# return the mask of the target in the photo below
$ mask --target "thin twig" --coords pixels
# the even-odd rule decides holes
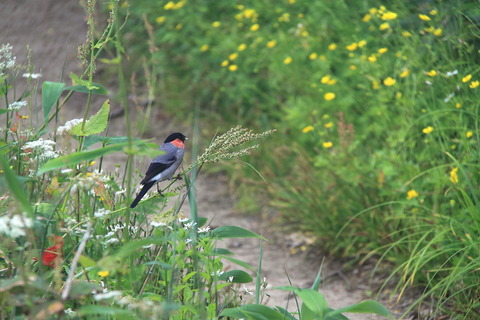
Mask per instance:
[[[90,220],[87,225],[87,229],[83,237],[72,261],[67,280],[63,291],[61,296],[62,300],[66,300],[70,292],[73,279],[75,275],[75,269],[78,263],[80,256],[85,248],[87,241],[89,238],[92,231],[92,223]]]

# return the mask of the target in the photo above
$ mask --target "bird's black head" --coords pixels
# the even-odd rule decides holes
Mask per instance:
[[[177,139],[180,139],[183,143],[187,137],[181,133],[177,132],[176,132],[171,134],[165,139],[164,143],[168,143],[173,141]]]

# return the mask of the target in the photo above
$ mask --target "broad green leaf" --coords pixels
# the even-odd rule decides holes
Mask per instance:
[[[305,305],[316,315],[323,315],[328,311],[328,306],[326,301],[324,295],[312,289],[301,289],[297,288],[294,292],[300,297]]]
[[[251,231],[235,226],[221,226],[221,227],[214,229],[211,233],[212,236],[219,239],[228,238],[257,238],[261,239],[266,240],[265,238]]]
[[[215,248],[212,250],[212,254],[214,255],[221,256],[229,255],[233,255],[235,254],[231,251],[227,249],[223,248]]]
[[[101,142],[106,144],[104,145],[109,145],[114,144],[128,142],[128,137],[121,136],[117,137],[108,137],[96,135],[92,135],[85,137],[83,146],[86,149],[95,144]]]
[[[96,114],[91,116],[84,124],[80,123],[71,128],[68,132],[73,135],[82,136],[88,136],[93,134],[97,134],[103,132],[107,126],[108,122],[109,115],[110,109],[110,103],[108,99],[104,103],[101,108]]]
[[[220,280],[227,281],[233,283],[246,283],[251,282],[254,280],[253,279],[249,274],[244,271],[240,270],[230,270],[232,271],[224,272],[219,278]]]
[[[4,109],[0,109],[0,114],[3,114],[11,111],[13,110]]]
[[[278,311],[267,306],[262,305],[258,304],[249,304],[234,308],[224,309],[219,316],[228,317],[239,319],[244,318],[254,320],[286,320],[285,315]]]
[[[80,264],[85,268],[92,267],[96,265],[96,262],[92,259],[84,255],[81,255],[79,259]]]
[[[21,184],[19,178],[10,167],[4,155],[0,155],[0,167],[3,171],[3,174],[5,178],[8,189],[19,203],[22,208],[22,210],[28,213],[31,218],[33,214],[33,210],[31,205],[26,195],[25,190]]]
[[[328,313],[327,316],[331,316],[347,312],[350,313],[370,313],[379,315],[389,317],[391,316],[390,312],[381,304],[375,301],[371,300],[367,300],[356,304],[338,309]]]
[[[118,144],[107,146],[92,150],[77,152],[67,155],[52,159],[46,162],[39,170],[37,174],[38,176],[50,171],[64,167],[69,166],[73,166],[83,161],[91,161],[100,157],[107,154],[115,152],[120,151],[128,144],[126,143]]]
[[[256,271],[256,269],[247,263],[238,259],[228,256],[222,256],[223,258],[228,260],[240,266],[250,270],[252,271]]]
[[[297,320],[292,314],[285,309],[279,306],[275,306],[276,309],[283,315],[285,320]]]
[[[42,103],[44,119],[44,122],[47,122],[49,114],[52,108],[57,102],[60,97],[65,86],[65,84],[56,82],[45,81],[42,86]]]

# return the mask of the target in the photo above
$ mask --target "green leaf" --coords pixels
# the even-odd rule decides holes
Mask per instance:
[[[224,272],[219,278],[220,280],[227,281],[233,283],[246,283],[251,282],[254,280],[253,279],[249,274],[244,271],[240,270],[230,270],[232,271]]]
[[[96,262],[92,259],[84,255],[81,255],[79,259],[80,264],[85,268],[92,267],[96,265]]]
[[[13,110],[4,109],[0,109],[0,114],[3,114],[11,111]]]
[[[65,86],[64,83],[45,81],[42,86],[42,103],[44,119],[44,122],[47,122],[49,114],[52,108],[57,102],[60,97]]]
[[[375,301],[371,300],[367,300],[356,304],[352,305],[329,312],[326,316],[331,316],[347,312],[352,313],[370,313],[379,315],[389,317],[391,316],[390,312],[381,304]]]
[[[69,166],[73,166],[83,161],[91,161],[100,157],[107,154],[115,152],[120,151],[128,144],[126,143],[118,144],[107,146],[92,150],[76,152],[47,161],[38,171],[37,176],[41,175],[47,172],[64,167]]]
[[[85,136],[83,147],[86,149],[95,144],[101,142],[106,144],[104,145],[108,145],[127,142],[128,141],[128,137],[118,136],[120,137],[108,137],[96,135],[91,135],[86,137]]]
[[[9,165],[4,155],[0,155],[0,167],[3,171],[6,182],[8,188],[15,198],[20,204],[22,210],[28,213],[31,218],[33,215],[33,210],[31,205],[26,195],[25,189],[23,187],[18,176],[11,170]]]
[[[276,310],[266,306],[258,304],[249,304],[234,308],[224,309],[219,316],[222,317],[230,317],[238,319],[245,318],[253,320],[283,320],[287,319],[284,314]]]
[[[312,289],[301,289],[297,288],[294,292],[300,297],[305,305],[316,315],[323,315],[328,311],[328,306],[324,295]]]
[[[231,251],[227,249],[223,248],[215,248],[212,250],[212,254],[218,256],[233,255],[235,254]]]
[[[292,314],[285,309],[279,306],[275,306],[276,309],[283,315],[285,320],[297,320]]]
[[[257,238],[265,240],[268,240],[263,237],[251,231],[235,226],[221,226],[221,227],[214,229],[211,233],[212,236],[218,239],[229,238]]]
[[[73,135],[82,136],[87,136],[103,132],[107,126],[108,122],[109,115],[110,109],[110,104],[108,98],[104,103],[101,108],[96,114],[91,116],[84,124],[80,123],[71,128],[68,132]]]

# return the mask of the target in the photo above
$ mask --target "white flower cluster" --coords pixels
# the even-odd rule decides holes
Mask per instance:
[[[107,215],[111,212],[110,210],[103,208],[101,208],[94,213],[94,217],[98,218],[103,217]]]
[[[21,215],[14,215],[13,217],[5,216],[0,217],[0,232],[9,236],[13,238],[26,235],[25,229],[29,228],[33,226],[33,220],[29,218],[25,217]]]
[[[8,105],[8,110],[19,110],[27,105],[27,102],[25,101],[17,101]]]
[[[83,118],[79,118],[81,119],[73,119],[68,121],[63,125],[65,126],[59,126],[57,129],[57,135],[63,135],[65,134],[75,126],[78,124],[83,122]]]
[[[54,158],[58,157],[59,155],[54,149],[55,143],[56,145],[55,141],[49,140],[45,140],[41,138],[39,140],[26,142],[24,146],[22,146],[22,150],[24,151],[23,155],[26,155],[28,150],[31,149],[38,155],[38,159],[41,161],[45,161]]]
[[[25,78],[37,79],[41,77],[42,75],[43,74],[35,73],[25,73],[21,76]]]
[[[12,56],[12,51],[13,47],[9,44],[3,44],[0,48],[0,75],[3,75],[3,70],[6,70],[11,69],[15,66],[16,57]]]

